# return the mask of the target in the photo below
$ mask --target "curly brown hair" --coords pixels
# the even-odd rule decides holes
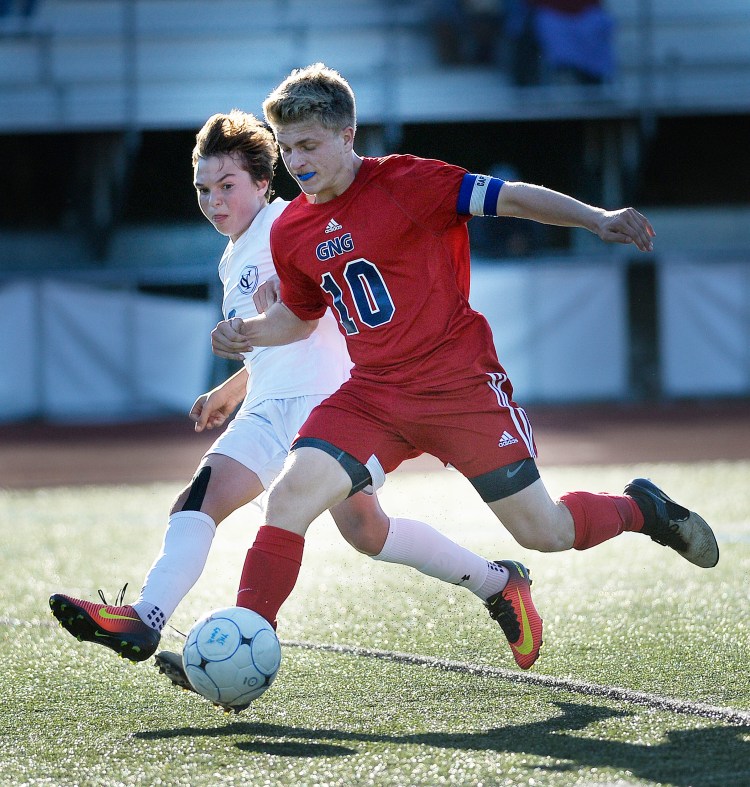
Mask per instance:
[[[278,151],[274,137],[267,127],[254,115],[235,108],[227,114],[215,114],[207,120],[196,136],[196,143],[192,153],[192,165],[196,165],[199,158],[206,158],[223,155],[231,156],[240,167],[248,172],[255,182],[267,180],[269,184],[266,199],[270,199],[271,191],[270,187],[278,157]]]

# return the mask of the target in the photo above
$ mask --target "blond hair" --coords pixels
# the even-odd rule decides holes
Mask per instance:
[[[354,94],[348,82],[339,72],[319,62],[303,68],[292,71],[290,75],[270,93],[263,104],[264,115],[269,125],[275,130],[280,126],[295,123],[317,122],[326,129],[337,131],[350,127],[356,130],[356,106]]]

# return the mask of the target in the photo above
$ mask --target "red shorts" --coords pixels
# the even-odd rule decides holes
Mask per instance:
[[[472,377],[457,386],[423,389],[411,386],[400,388],[353,378],[344,383],[341,388],[313,409],[296,438],[314,438],[326,441],[353,456],[364,465],[371,464],[373,456],[387,474],[406,460],[425,452],[454,467],[467,478],[473,478],[501,467],[536,455],[531,426],[525,411],[512,401],[512,388],[506,375],[500,371]]]

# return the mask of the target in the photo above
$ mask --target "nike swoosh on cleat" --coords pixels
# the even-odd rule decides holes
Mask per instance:
[[[533,638],[527,613],[522,598],[520,590],[519,589],[518,594],[522,622],[522,638],[519,644],[513,646],[516,651],[522,655],[528,655],[532,650],[534,645]]]
[[[110,613],[105,610],[107,609],[101,609],[98,613],[100,617],[105,619],[116,620],[125,620],[140,621],[140,617],[135,617],[116,614]]]
[[[522,579],[526,580],[528,578],[525,567],[521,564],[515,561],[509,561],[515,566],[519,573]]]

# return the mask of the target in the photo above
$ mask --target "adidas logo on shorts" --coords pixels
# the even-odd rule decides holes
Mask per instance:
[[[518,443],[518,439],[514,437],[506,431],[504,431],[498,443],[498,447],[506,447]]]

